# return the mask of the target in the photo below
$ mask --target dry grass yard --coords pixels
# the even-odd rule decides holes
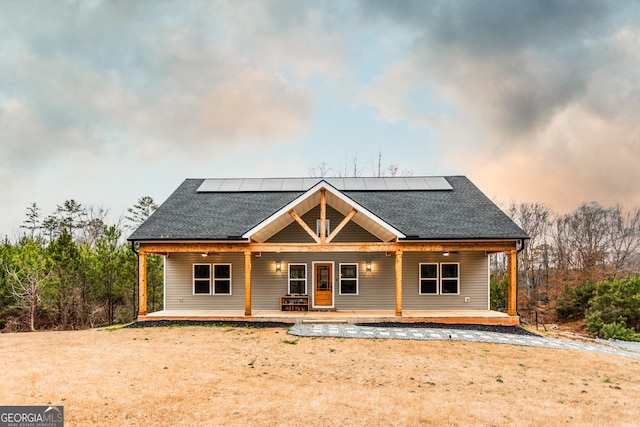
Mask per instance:
[[[640,359],[584,352],[465,342],[405,341],[290,337],[284,329],[259,329],[224,327],[178,327],[174,328],[123,329],[9,334],[0,335],[1,405],[64,405],[67,426],[247,425],[251,426],[298,425],[342,426],[357,425],[518,426],[631,426],[640,423]]]

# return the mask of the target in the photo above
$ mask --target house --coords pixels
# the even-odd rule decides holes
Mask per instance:
[[[344,316],[350,320],[418,321],[517,324],[516,301],[517,254],[529,237],[464,176],[430,177],[214,179],[186,179],[174,192],[129,238],[139,257],[139,320],[170,319],[284,320],[291,321],[327,315]],[[490,311],[489,255],[493,253],[507,253],[510,277],[507,313]],[[164,311],[148,314],[146,300],[146,254],[162,254],[165,260]]]

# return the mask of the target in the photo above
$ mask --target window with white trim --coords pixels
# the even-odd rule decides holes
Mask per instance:
[[[209,295],[214,294],[229,295],[232,293],[231,278],[231,264],[193,264],[193,295]]]
[[[460,286],[459,263],[447,262],[449,263],[419,263],[419,270],[420,277],[419,286],[419,295],[433,295],[460,294]]]
[[[348,264],[340,264],[340,295],[358,295],[358,263],[350,263]]]
[[[459,263],[441,263],[441,294],[459,294]]]
[[[231,264],[213,264],[213,286],[214,294],[222,294],[231,295],[232,291],[231,280]]]
[[[211,294],[211,264],[193,264],[193,294]]]
[[[420,273],[420,286],[419,295],[427,295],[431,294],[436,295],[438,294],[439,282],[438,278],[439,267],[437,263],[420,263],[419,267]]]
[[[307,264],[293,264],[289,263],[289,272],[288,295],[306,295],[307,293],[306,287],[307,283]]]

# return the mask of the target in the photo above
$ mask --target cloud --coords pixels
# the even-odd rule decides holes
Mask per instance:
[[[498,188],[515,197],[535,196],[566,209],[583,201],[600,200],[640,203],[639,174],[636,166],[640,160],[637,112],[640,104],[640,4],[633,2],[618,3],[585,1],[577,2],[418,2],[362,2],[361,15],[382,25],[402,26],[410,32],[409,49],[386,67],[381,75],[361,91],[361,100],[376,106],[382,119],[399,122],[405,121],[431,130],[437,143],[449,147],[451,164],[489,188]],[[411,96],[421,90],[428,99],[421,103],[412,102]],[[431,104],[449,113],[438,117],[431,113]]]
[[[124,149],[163,150],[177,144],[186,148],[219,148],[236,143],[260,143],[295,141],[300,138],[311,123],[314,102],[312,92],[292,75],[285,75],[269,61],[265,61],[256,53],[265,41],[257,40],[253,49],[243,49],[251,44],[251,33],[240,43],[229,43],[231,28],[217,12],[230,7],[225,3],[197,3],[151,2],[117,3],[105,2],[56,4],[32,2],[17,7],[15,3],[3,4],[4,18],[0,18],[0,34],[7,48],[0,58],[0,122],[7,126],[0,139],[5,163],[13,165],[46,162],[53,155],[78,150],[100,156],[104,146],[119,145]],[[299,59],[302,65],[290,68],[310,70],[298,74],[311,73],[322,68],[319,60],[310,65]],[[290,42],[284,47],[272,47],[273,55],[284,55],[282,49],[295,47],[296,43]],[[306,35],[297,46],[298,51],[310,36]],[[260,12],[260,3],[251,5],[255,13]],[[285,40],[285,32],[279,32],[281,40]],[[327,44],[318,43],[326,52]]]

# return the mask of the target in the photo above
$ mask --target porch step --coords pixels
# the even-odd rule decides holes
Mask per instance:
[[[304,324],[346,324],[348,323],[347,319],[329,318],[331,319],[303,319],[302,322]]]

